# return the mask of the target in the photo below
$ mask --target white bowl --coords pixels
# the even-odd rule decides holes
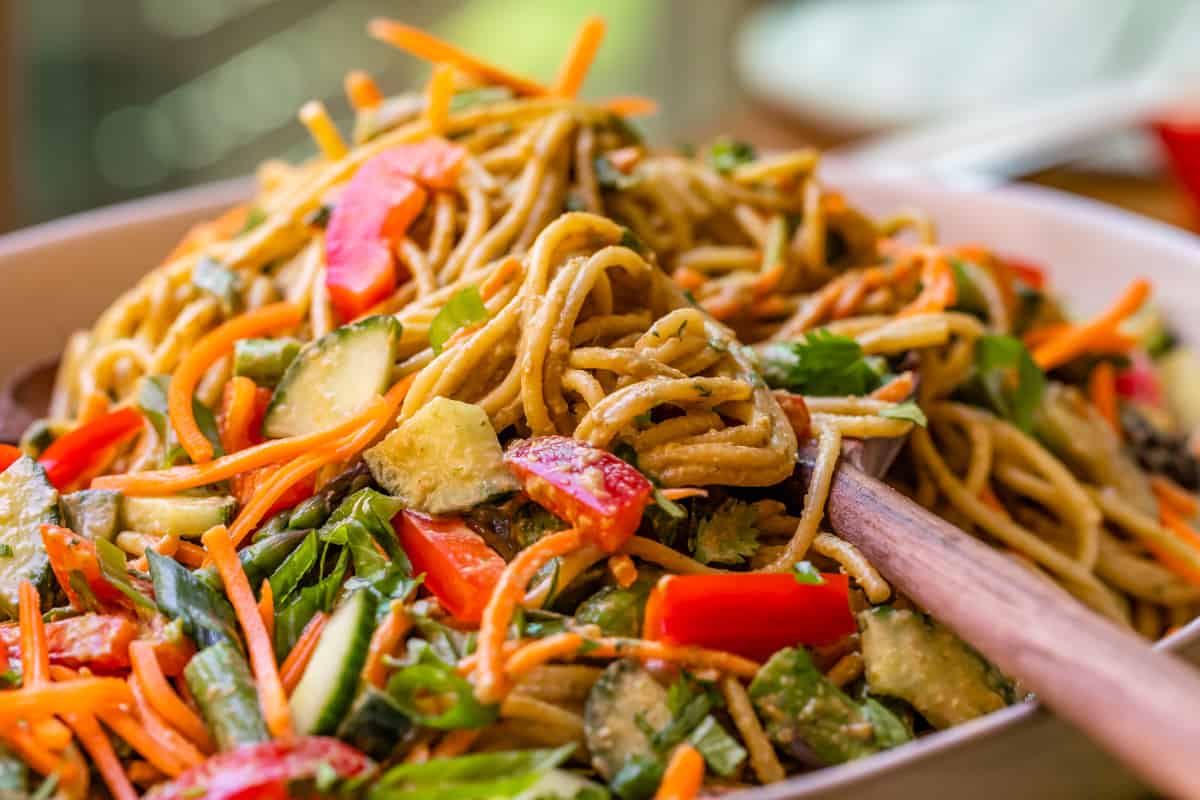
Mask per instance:
[[[1185,341],[1200,342],[1200,238],[1085,200],[1030,186],[988,191],[951,190],[926,180],[869,175],[843,164],[831,164],[825,171],[827,181],[841,189],[852,202],[878,214],[908,206],[922,209],[938,221],[944,242],[977,242],[1047,265],[1054,283],[1069,295],[1072,306],[1085,313],[1102,305],[1137,275],[1152,279],[1158,300]],[[36,360],[57,355],[69,332],[87,326],[122,291],[162,258],[189,225],[249,196],[250,184],[237,180],[99,210],[0,238],[0,380]],[[1140,796],[1146,793],[1129,774],[1073,730],[1033,703],[1024,703],[870,758],[735,795],[746,800],[929,798],[1111,798]],[[1200,621],[1195,621],[1162,643],[1200,664]]]

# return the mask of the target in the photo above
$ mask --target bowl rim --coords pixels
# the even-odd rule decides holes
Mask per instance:
[[[1066,222],[1107,227],[1111,235],[1169,248],[1194,261],[1200,274],[1200,236],[1172,226],[1083,197],[1036,185],[1022,184],[986,188],[948,185],[932,176],[864,168],[842,159],[830,158],[823,161],[821,174],[830,184],[869,183],[918,194],[935,193],[957,195],[966,201],[986,195],[990,201],[1025,207],[1033,212],[1058,217]],[[743,800],[789,800],[819,796],[826,791],[852,788],[857,781],[906,765],[924,761],[1049,712],[1033,698],[948,729],[928,734],[904,745],[866,758],[800,775],[772,785],[741,790],[726,796]],[[243,202],[253,194],[254,179],[243,177],[187,188],[107,206],[0,235],[0,258],[7,258],[101,230],[166,221],[191,212]],[[1157,642],[1153,646],[1174,651],[1200,640],[1200,617]]]

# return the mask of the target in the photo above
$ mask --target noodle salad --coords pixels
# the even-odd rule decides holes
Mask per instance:
[[[8,665],[0,698],[0,791],[75,798],[605,798],[673,800],[720,794],[868,756],[1021,700],[1019,687],[892,586],[855,547],[823,527],[825,499],[845,441],[904,445],[886,481],[1119,624],[1156,639],[1200,610],[1196,371],[1137,279],[1097,317],[1073,320],[1050,292],[1046,270],[982,247],[940,245],[932,222],[913,210],[874,220],[819,183],[814,151],[760,155],[748,144],[721,138],[689,154],[647,147],[629,120],[655,109],[645,98],[577,99],[605,24],[586,20],[552,84],[525,79],[400,22],[373,20],[370,34],[434,64],[424,91],[387,97],[365,72],[349,72],[344,87],[357,116],[350,142],[315,100],[299,111],[320,152],[304,164],[264,163],[255,199],[191,230],[175,250],[65,348],[48,415],[0,456],[0,629]],[[793,475],[801,448],[816,455],[810,483]]]

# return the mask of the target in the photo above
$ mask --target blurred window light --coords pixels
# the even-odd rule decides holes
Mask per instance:
[[[135,188],[152,185],[164,179],[170,169],[150,148],[148,132],[157,123],[152,119],[154,112],[144,107],[128,106],[111,112],[101,119],[97,125],[93,141],[96,164],[101,175],[110,183],[118,187]]]

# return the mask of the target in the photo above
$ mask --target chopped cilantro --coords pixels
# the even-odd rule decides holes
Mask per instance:
[[[990,408],[1000,417],[1010,421],[1025,431],[1032,430],[1034,413],[1040,404],[1046,385],[1046,378],[1023,343],[1015,337],[1000,335],[984,335],[976,342],[975,361],[971,375],[962,390],[967,399]]]
[[[915,402],[910,400],[892,406],[880,412],[880,416],[887,418],[909,421],[921,427],[926,427],[927,423],[927,418],[923,411]]]
[[[803,560],[793,564],[793,573],[795,578],[798,583],[806,585],[823,585],[825,581],[820,572],[807,560]]]
[[[437,313],[430,324],[429,335],[430,344],[435,354],[440,354],[447,341],[460,329],[487,320],[488,313],[478,289],[473,286],[468,286],[456,293]]]
[[[860,345],[854,339],[834,334],[822,328],[805,334],[805,340],[768,344],[759,353],[762,376],[769,386],[802,394],[820,396],[863,395],[879,387],[886,372],[886,363],[877,358],[865,356]]]
[[[755,148],[747,143],[727,137],[721,137],[711,144],[708,154],[708,160],[713,169],[723,174],[731,171],[742,164],[753,162],[757,157]]]
[[[698,524],[692,547],[694,558],[703,563],[741,564],[758,550],[757,512],[751,504],[732,499],[724,502],[709,516],[701,520]]]

